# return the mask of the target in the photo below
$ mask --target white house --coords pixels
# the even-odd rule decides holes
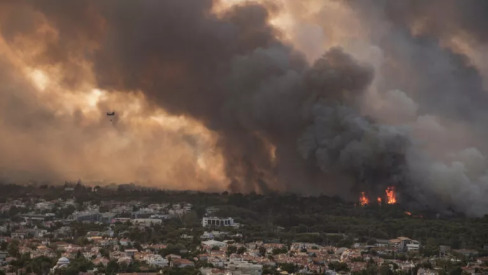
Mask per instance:
[[[229,217],[228,218],[208,217],[203,217],[202,220],[202,226],[205,227],[216,226],[218,227],[223,226],[227,226],[238,227],[238,224],[234,222],[233,218]]]
[[[166,267],[168,265],[169,261],[161,256],[162,255],[154,254],[149,254],[151,255],[147,255],[143,258],[146,263],[152,266],[162,267]]]
[[[59,258],[56,264],[51,270],[54,274],[57,269],[66,268],[70,263],[69,259],[65,257],[60,257],[62,258]]]
[[[229,270],[232,274],[242,274],[257,275],[261,275],[262,273],[263,266],[262,265],[250,263],[246,261],[234,260],[232,260],[225,263],[225,269]]]

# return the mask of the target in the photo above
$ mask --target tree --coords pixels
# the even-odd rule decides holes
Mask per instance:
[[[266,248],[265,248],[261,246],[260,248],[259,246],[259,255],[263,257],[266,256]]]
[[[383,263],[380,267],[379,271],[380,275],[392,275],[394,274],[392,270],[391,271],[390,267],[388,263]]]
[[[285,271],[291,274],[292,273],[296,273],[297,269],[298,271],[298,266],[296,264],[292,263],[284,263],[280,265],[281,270]]]
[[[120,268],[118,264],[115,260],[111,260],[107,265],[106,270],[106,274],[115,274],[119,271],[119,267]]]
[[[273,255],[284,254],[288,252],[288,249],[285,247],[281,247],[283,248],[274,248],[272,251],[272,253]]]
[[[242,254],[246,252],[247,251],[246,247],[242,246],[237,249],[237,254]]]
[[[142,251],[143,249],[140,243],[139,242],[135,242],[134,244],[134,248],[138,250],[138,251]]]
[[[331,269],[337,272],[344,271],[349,271],[348,265],[346,263],[340,262],[330,262],[328,265],[329,269]]]
[[[109,258],[109,251],[105,248],[101,248],[99,251],[99,252],[103,258],[104,257]]]
[[[277,268],[266,266],[264,266],[263,269],[263,274],[279,275],[280,273],[275,269]]]
[[[226,253],[228,257],[229,256],[237,252],[237,247],[230,245],[232,246],[228,246],[227,249]]]
[[[184,225],[188,227],[189,226],[194,226],[200,224],[200,222],[198,218],[197,212],[193,210],[188,213],[187,213],[182,217],[182,221]]]
[[[20,256],[19,249],[19,244],[17,240],[14,240],[8,245],[7,250],[8,254],[13,257],[18,257]]]
[[[54,261],[51,259],[45,256],[41,256],[35,258],[31,260],[27,267],[30,268],[33,273],[38,274],[48,274],[50,270],[50,268],[54,265]]]
[[[61,271],[62,274],[71,275],[76,275],[80,273],[78,272],[85,272],[94,267],[94,265],[91,261],[87,259],[82,255],[77,255],[77,257],[71,261],[67,268]]]
[[[449,272],[449,275],[461,275],[463,273],[462,268],[458,266],[459,267],[457,267],[453,269]]]
[[[367,264],[366,270],[364,270],[366,275],[374,275],[378,274],[378,267],[376,263],[371,259],[370,259]]]

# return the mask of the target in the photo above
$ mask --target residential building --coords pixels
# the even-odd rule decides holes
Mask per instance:
[[[204,227],[217,226],[215,227],[226,226],[230,226],[235,227],[233,226],[238,226],[238,224],[234,223],[234,219],[229,217],[228,218],[208,217],[203,217],[202,220],[202,226]]]
[[[262,273],[263,266],[262,265],[250,263],[246,261],[235,260],[231,260],[227,262],[226,262],[224,266],[231,274],[236,275],[245,275],[243,274],[250,275],[261,275]]]

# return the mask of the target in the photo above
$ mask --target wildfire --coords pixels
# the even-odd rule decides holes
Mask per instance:
[[[396,204],[397,202],[395,190],[396,189],[392,186],[390,186],[385,190],[386,194],[387,203],[390,204]]]
[[[396,194],[394,186],[390,186],[385,189],[386,196],[383,198],[381,196],[380,196],[376,198],[377,203],[381,206],[383,202],[383,199],[385,199],[386,204],[396,204],[397,202]],[[359,200],[359,204],[362,206],[368,205],[370,202],[368,197],[367,197],[365,192],[360,192]]]
[[[369,203],[369,199],[366,197],[365,192],[361,192],[361,195],[359,199],[360,205],[363,206],[367,205]]]
[[[405,211],[404,213],[409,216],[412,216],[412,213],[408,211]]]

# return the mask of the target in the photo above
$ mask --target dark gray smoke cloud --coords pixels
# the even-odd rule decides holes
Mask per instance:
[[[315,104],[313,112],[315,122],[307,130],[299,141],[300,150],[306,159],[315,158],[321,170],[325,173],[340,171],[351,176],[358,185],[354,188],[356,192],[366,191],[370,194],[376,194],[381,196],[387,186],[401,186],[407,182],[407,166],[405,158],[406,150],[409,144],[407,137],[404,133],[393,127],[377,125],[361,116],[347,106],[333,105],[323,102]]]
[[[485,15],[488,7],[486,1],[417,1],[360,1],[351,5],[364,22],[373,29],[377,28],[378,32],[373,32],[371,39],[381,50],[386,61],[379,72],[383,77],[379,84],[380,89],[385,91],[396,89],[404,91],[419,104],[420,113],[433,113],[455,119],[461,119],[467,122],[485,123],[488,118],[485,107],[488,102],[488,95],[483,85],[483,80],[478,70],[468,56],[450,48],[443,42],[459,35],[480,41],[484,41],[486,34],[483,30],[488,24],[488,19]],[[383,28],[379,26],[388,26]]]
[[[486,14],[488,6],[486,1],[365,1],[349,3],[365,26],[371,30],[370,42],[381,50],[384,62],[378,68],[377,74],[382,76],[375,83],[377,91],[401,90],[418,105],[416,121],[411,122],[415,138],[414,145],[407,152],[409,182],[406,186],[408,193],[423,204],[440,209],[451,208],[474,215],[482,215],[488,212],[488,206],[485,199],[488,194],[485,156],[487,152],[488,116],[486,107],[488,103],[488,91],[479,67],[467,52],[463,52],[453,41],[460,41],[474,47],[486,44],[488,20]]]
[[[356,60],[339,48],[330,49],[310,66],[301,54],[279,39],[281,34],[269,25],[269,12],[265,6],[254,3],[239,5],[219,15],[212,13],[213,2],[209,0],[130,1],[126,0],[91,1],[70,1],[40,0],[18,2],[8,5],[17,15],[3,21],[1,31],[6,41],[35,32],[37,24],[33,18],[42,17],[57,31],[57,36],[36,58],[40,64],[59,64],[69,73],[63,81],[67,87],[80,85],[84,77],[82,60],[92,64],[99,88],[111,91],[142,91],[151,103],[171,113],[193,117],[218,134],[218,145],[225,157],[225,169],[232,191],[289,191],[310,194],[325,192],[354,199],[361,190],[373,197],[382,196],[387,186],[396,186],[405,200],[440,208],[451,207],[476,215],[485,213],[487,209],[483,203],[468,207],[452,195],[464,186],[478,186],[478,193],[486,194],[484,174],[474,168],[476,180],[454,181],[446,195],[433,182],[451,180],[446,174],[452,173],[461,177],[454,162],[444,166],[423,153],[418,140],[412,138],[409,127],[379,124],[361,113],[362,100],[376,75],[381,75],[374,87],[382,91],[401,90],[399,98],[419,104],[415,116],[433,115],[468,125],[478,135],[485,136],[488,132],[474,126],[486,124],[488,116],[484,107],[488,102],[488,96],[479,73],[466,56],[443,46],[441,40],[464,34],[483,44],[486,39],[483,26],[488,22],[482,11],[487,6],[476,1],[463,2],[449,1],[441,11],[435,7],[444,6],[420,1],[399,2],[385,1],[363,1],[349,4],[372,29],[381,26],[381,31],[373,32],[371,39],[382,51],[386,61],[375,74],[371,67]],[[472,145],[481,148],[464,151],[465,165],[472,159],[483,160],[484,142]],[[414,34],[412,24],[426,22],[420,35]],[[442,15],[451,18],[448,24],[441,24]]]

